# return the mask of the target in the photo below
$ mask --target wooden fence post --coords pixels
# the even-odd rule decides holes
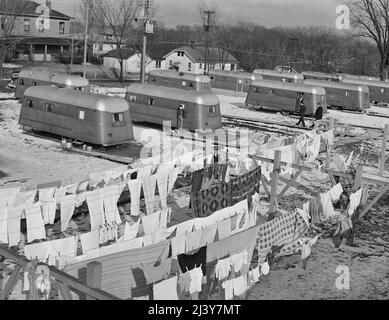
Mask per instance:
[[[101,289],[102,287],[102,264],[98,262],[94,261],[92,262],[87,264],[87,286],[91,287],[92,288]],[[88,301],[89,300],[94,300],[94,299],[87,296]]]
[[[276,214],[277,201],[278,193],[278,186],[281,161],[282,152],[277,150],[275,153],[273,168],[272,178],[271,182],[271,186],[270,203],[268,220],[270,221],[274,219]]]
[[[384,130],[383,143],[381,152],[380,156],[379,171],[379,175],[382,176],[383,176],[385,169],[385,164],[387,156],[387,150],[386,152],[387,146],[387,142],[389,135],[389,125],[386,125]]]

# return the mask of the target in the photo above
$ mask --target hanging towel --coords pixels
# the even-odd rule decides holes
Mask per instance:
[[[167,229],[163,229],[156,231],[153,235],[153,243],[157,243],[162,242],[169,238],[170,239],[171,239],[176,230],[176,226],[173,226]]]
[[[142,266],[146,281],[146,284],[149,285],[159,281],[164,280],[168,278],[170,274],[172,262],[172,258],[162,261],[157,267],[154,263],[143,265]]]
[[[189,289],[189,293],[191,294],[199,292],[203,291],[202,290],[202,285],[203,273],[201,267],[200,267],[190,270],[191,281]]]
[[[141,220],[140,218],[137,222],[132,225],[128,222],[125,223],[124,236],[123,240],[125,241],[129,241],[134,239],[138,237],[137,236],[138,233]]]
[[[140,204],[141,186],[142,184],[140,179],[136,179],[138,180],[133,180],[127,181],[127,184],[130,192],[131,200],[131,215],[134,216],[139,216],[140,214]]]
[[[151,235],[146,235],[142,238],[143,240],[143,244],[142,242],[143,247],[146,247],[151,245],[154,244],[153,241],[153,235],[149,234]]]
[[[167,170],[162,170],[164,171],[159,171],[157,174],[157,179],[158,191],[161,204],[161,208],[166,209],[168,205],[167,204],[168,181],[169,177],[169,171]]]
[[[159,225],[158,229],[166,229],[167,227],[169,214],[171,214],[168,212],[171,212],[171,208],[167,208],[169,209],[164,209],[160,211],[160,218]]]
[[[177,276],[176,276],[161,282],[153,286],[153,292],[154,300],[178,300],[177,289]]]
[[[189,293],[189,290],[191,281],[191,277],[190,272],[186,272],[182,274],[181,273],[178,279],[177,285],[177,289],[178,295],[180,300],[184,300],[187,293]]]
[[[24,205],[26,207],[30,206],[35,203],[36,191],[37,190],[33,190],[31,191],[21,192],[17,192],[15,195],[14,202],[14,206]]]
[[[350,195],[350,202],[348,211],[348,215],[351,217],[359,206],[361,202],[362,196],[362,189],[361,187],[358,191]]]
[[[186,253],[188,253],[201,247],[200,244],[201,240],[202,230],[198,230],[187,234],[186,239]]]
[[[72,217],[74,213],[75,207],[75,200],[76,196],[73,194],[74,195],[69,195],[62,198],[60,202],[61,223],[61,232],[64,232],[67,228]]]
[[[234,279],[233,280],[233,292],[234,296],[242,297],[247,291],[248,290],[247,281],[247,274]]]
[[[217,224],[213,224],[213,225],[208,226],[203,229],[202,230],[200,242],[200,247],[201,247],[214,243],[215,241],[217,230]]]
[[[231,270],[231,259],[229,258],[224,258],[226,259],[218,260],[218,261],[215,267],[216,278],[220,281],[221,281],[228,278]]]
[[[5,200],[3,203],[0,203],[0,243],[8,243],[8,222],[7,224],[8,218],[8,205]]]
[[[340,199],[341,194],[343,193],[343,189],[341,184],[340,183],[335,186],[329,191],[332,202],[338,202]]]
[[[117,205],[117,203],[122,192],[121,191],[123,190],[120,190],[121,186],[119,185],[111,185],[113,186],[104,187],[106,188],[102,189],[102,193],[104,208],[105,222],[108,223],[116,222],[117,224],[121,224],[122,222]]]
[[[38,202],[30,206],[25,209],[26,214],[27,232],[27,241],[30,242],[37,240],[46,239],[46,233],[42,217],[41,206],[40,202]]]
[[[177,225],[177,236],[180,235],[184,235],[188,233],[192,232],[194,224],[194,220],[192,219],[181,223]]]
[[[24,208],[23,204],[22,206],[12,207],[8,208],[8,243],[10,247],[14,246],[18,246],[19,243],[21,238],[21,219]]]
[[[227,280],[223,282],[222,287],[225,291],[225,300],[231,300],[233,299],[234,291],[234,279],[230,280]]]
[[[140,178],[148,177],[152,175],[152,171],[153,167],[152,165],[147,165],[143,167],[138,169],[138,174],[137,178],[139,179]]]
[[[51,246],[51,242],[49,241],[44,241],[46,242],[42,242],[34,244],[25,245],[24,248],[24,254],[28,259],[32,260],[36,259],[42,262],[46,262],[46,260],[49,254]]]
[[[168,182],[168,194],[171,194],[172,190],[173,192],[174,185],[176,181],[181,170],[179,167],[177,167],[169,171]]]
[[[232,256],[230,258],[231,266],[233,269],[235,273],[237,273],[241,271],[243,266],[249,264],[248,259],[248,252],[249,251],[245,250],[240,253]]]
[[[57,204],[59,204],[61,199],[66,195],[66,188],[62,186],[58,188],[57,188],[55,192],[55,198],[57,202]]]
[[[92,250],[100,248],[99,247],[99,231],[97,230],[94,231],[86,233],[80,235],[81,245],[83,254],[85,254]]]
[[[104,210],[103,197],[103,193],[102,189],[97,189],[97,190],[90,192],[87,193],[86,198],[88,208],[89,212],[91,227],[91,231],[93,231],[98,230],[100,226],[104,224]]]
[[[144,176],[141,178],[142,182],[142,185],[146,207],[146,211],[148,215],[153,213],[154,212],[155,204],[155,197],[156,179],[156,175],[151,175],[153,176]]]
[[[158,211],[156,212],[142,217],[142,223],[145,235],[150,235],[154,234],[158,229],[159,231],[160,221],[160,211]]]
[[[218,237],[219,241],[229,237],[231,236],[231,218],[229,218],[221,222],[219,222],[217,227],[218,229]]]
[[[49,260],[49,265],[56,265],[56,259],[63,256],[68,257],[75,257],[76,255],[77,246],[76,241],[76,237],[72,237],[64,238],[56,240],[51,241],[51,244],[48,258]]]
[[[171,239],[172,257],[175,257],[186,252],[186,235],[181,234],[183,235],[178,235],[175,237]]]
[[[47,201],[45,200],[40,200],[42,208],[42,213],[44,224],[54,224],[56,214],[57,206],[57,202],[55,198],[52,199]]]
[[[330,218],[335,216],[335,212],[333,206],[330,194],[329,192],[325,193],[320,195],[321,203],[323,210],[321,219],[324,221]]]

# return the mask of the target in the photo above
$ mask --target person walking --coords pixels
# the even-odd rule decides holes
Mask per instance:
[[[183,128],[185,113],[185,109],[184,105],[181,104],[178,109],[177,112],[177,126],[179,130],[182,130]]]
[[[317,123],[317,121],[322,120],[323,116],[323,109],[320,103],[319,102],[315,113],[315,121],[310,128],[310,129],[314,129]]]
[[[299,122],[295,125],[298,126],[299,126],[301,123],[304,128],[306,127],[304,118],[306,109],[304,102],[304,93],[300,93],[298,102],[299,106],[299,111],[300,117]]]

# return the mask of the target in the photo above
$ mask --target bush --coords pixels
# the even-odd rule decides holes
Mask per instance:
[[[59,57],[59,61],[63,64],[71,64],[71,56],[69,55],[60,55]],[[84,59],[82,55],[74,55],[73,58],[73,64],[82,64]]]
[[[101,57],[91,56],[93,57],[90,57],[89,61],[91,64],[98,65],[103,65],[103,58]]]

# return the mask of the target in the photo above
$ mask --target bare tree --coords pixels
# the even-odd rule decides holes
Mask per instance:
[[[380,65],[379,70],[380,78],[383,82],[387,76],[387,71],[389,48],[389,0],[350,0],[348,3],[351,13],[351,24],[354,26],[357,36],[370,39],[374,41],[380,54]]]
[[[124,57],[123,52],[120,48],[131,43],[136,29],[134,24],[141,4],[141,0],[95,0],[90,6],[90,14],[91,20],[94,26],[100,34],[108,34],[112,35],[113,40],[117,48],[116,53],[116,57],[120,66],[120,81],[123,81],[123,71]]]
[[[14,28],[17,21],[18,14],[21,14],[22,7],[20,1],[16,0],[17,1],[0,0],[0,79],[3,79],[4,74],[3,65],[6,57],[13,49],[16,44],[20,39],[13,35]]]

